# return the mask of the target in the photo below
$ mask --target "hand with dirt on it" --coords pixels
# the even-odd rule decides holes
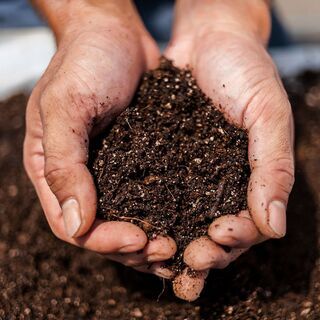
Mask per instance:
[[[248,130],[249,140],[249,148],[248,153],[251,170],[251,175],[248,188],[248,210],[235,215],[226,215],[215,220],[208,229],[208,236],[193,241],[184,251],[184,262],[199,273],[191,278],[186,270],[174,279],[174,291],[178,297],[191,301],[199,297],[210,268],[220,269],[225,267],[253,245],[270,238],[282,238],[286,232],[286,209],[288,198],[294,182],[293,125],[291,107],[275,66],[265,48],[270,34],[270,16],[267,1],[255,0],[223,0],[211,1],[177,0],[175,11],[175,20],[172,39],[164,54],[179,67],[189,66],[200,87],[222,111],[231,122]]]
[[[130,1],[107,1],[89,0],[67,1],[33,1],[47,19],[57,37],[57,51],[44,74],[35,87],[28,102],[26,120],[26,135],[24,145],[24,162],[26,170],[35,187],[47,219],[52,230],[57,237],[72,244],[103,254],[112,259],[132,267],[153,263],[146,271],[165,277],[167,272],[160,267],[160,262],[173,256],[176,250],[176,243],[168,237],[159,237],[149,242],[143,230],[128,222],[105,222],[96,219],[96,207],[97,197],[93,179],[87,167],[89,139],[107,126],[109,122],[129,104],[143,72],[147,69],[158,66],[159,50],[144,27]]]

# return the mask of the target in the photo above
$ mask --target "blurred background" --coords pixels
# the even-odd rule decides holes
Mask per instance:
[[[55,50],[55,43],[51,32],[46,25],[34,11],[27,0],[0,0],[0,101],[18,92],[29,92],[48,64]],[[312,0],[275,0],[273,8],[273,29],[269,49],[283,76],[294,75],[305,69],[320,69],[320,1]],[[172,12],[173,0],[161,0],[155,1],[137,0],[136,4],[148,28],[163,48],[169,38],[172,19]]]

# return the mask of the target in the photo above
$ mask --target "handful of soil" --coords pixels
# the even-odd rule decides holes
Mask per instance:
[[[227,122],[223,115],[204,94],[199,88],[189,69],[181,70],[173,66],[172,61],[162,58],[159,68],[145,73],[133,101],[94,145],[91,151],[92,160],[90,166],[96,185],[99,198],[97,214],[99,218],[132,222],[142,228],[150,239],[159,235],[170,235],[176,242],[179,251],[167,265],[178,274],[184,268],[183,253],[186,246],[193,240],[206,234],[209,224],[218,217],[225,214],[235,214],[247,207],[246,199],[248,180],[250,173],[247,151],[248,147],[248,137],[245,131]]]

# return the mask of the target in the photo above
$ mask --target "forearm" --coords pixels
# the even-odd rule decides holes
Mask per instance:
[[[31,0],[31,2],[48,23],[58,39],[68,31],[71,31],[80,27],[86,26],[90,27],[90,23],[98,24],[100,19],[102,19],[105,15],[117,17],[128,15],[132,15],[135,9],[132,4],[131,0],[45,0],[47,1],[39,0]],[[95,16],[94,22],[92,19],[92,12]]]
[[[263,43],[267,43],[270,35],[271,26],[270,11],[270,5],[271,1],[267,0],[204,0],[200,1],[194,0],[178,0],[176,4],[176,20],[184,20],[184,18],[186,11],[192,12],[193,21],[184,23],[178,23],[177,26],[189,25],[193,23],[198,30],[205,32],[218,31],[235,32],[259,38]],[[178,30],[179,34],[182,30]]]

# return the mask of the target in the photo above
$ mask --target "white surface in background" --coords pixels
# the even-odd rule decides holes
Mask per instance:
[[[274,1],[277,12],[280,16],[281,20],[295,39],[311,39],[314,41],[320,41],[320,0],[276,0]]]
[[[278,67],[279,71],[282,76],[293,76],[307,69],[320,70],[320,45],[305,45],[301,46],[293,46],[287,49],[275,49],[271,50],[271,54],[275,62]]]
[[[18,92],[25,91],[25,92],[30,91],[47,66],[55,50],[55,44],[53,36],[50,30],[44,27],[45,28],[15,29],[6,29],[0,30],[0,99],[3,100]]]
[[[22,91],[29,92],[46,68],[55,50],[55,44],[53,36],[50,30],[46,28],[31,28],[29,29],[0,30],[0,100],[3,100],[14,94]],[[281,76],[289,76],[294,75],[306,69],[320,70],[320,45],[306,45],[302,46],[298,46],[285,49],[275,49],[270,52],[279,68]],[[160,44],[160,48],[164,48],[164,44]]]

